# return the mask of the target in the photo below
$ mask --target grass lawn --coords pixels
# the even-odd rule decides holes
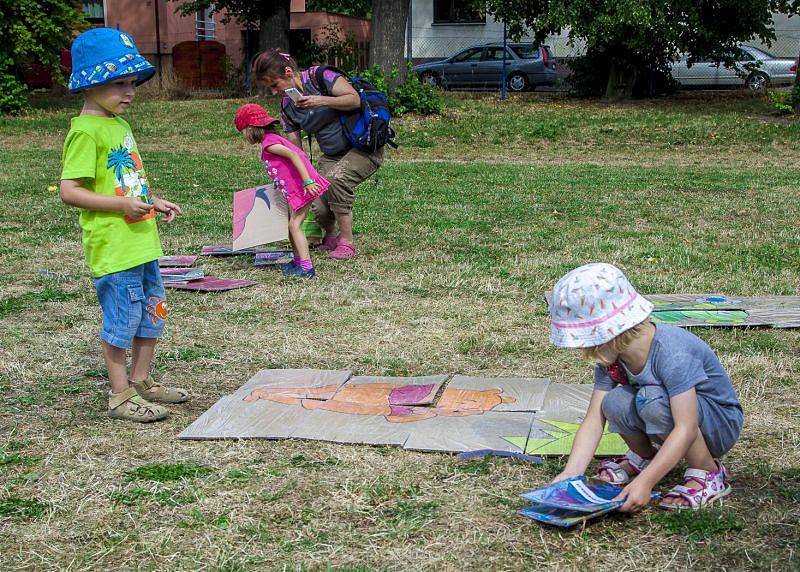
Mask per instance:
[[[144,427],[106,418],[105,371],[98,345],[99,309],[83,258],[77,214],[47,188],[59,179],[61,146],[78,100],[43,101],[26,117],[0,119],[0,404],[0,551],[3,569],[388,569],[783,569],[800,569],[800,359],[800,332],[788,330],[695,330],[718,351],[746,410],[742,439],[726,460],[734,475],[734,494],[724,507],[699,514],[668,514],[652,508],[631,518],[614,516],[577,530],[544,528],[517,515],[518,493],[544,484],[558,472],[563,459],[535,467],[507,459],[462,463],[450,455],[304,441],[188,442],[174,439],[191,421],[262,368],[296,367],[350,369],[361,375],[422,375],[454,371],[470,375],[548,377],[558,382],[590,383],[592,369],[574,354],[550,347],[544,293],[565,271],[589,261],[613,261],[646,293],[720,292],[732,295],[800,295],[800,124],[771,116],[764,101],[731,93],[612,105],[534,94],[502,102],[487,94],[450,96],[445,116],[398,120],[400,148],[357,194],[356,230],[361,256],[344,264],[317,257],[319,280],[286,284],[275,270],[254,269],[247,258],[203,260],[207,273],[256,280],[257,287],[220,294],[171,293],[169,330],[157,353],[157,375],[192,392],[191,403],[172,407],[169,421]],[[203,245],[230,241],[230,192],[265,181],[258,159],[233,128],[231,116],[242,100],[156,101],[135,101],[130,118],[153,188],[185,208],[185,217],[159,228],[166,253],[195,253]],[[671,485],[681,477],[677,469],[663,485]]]

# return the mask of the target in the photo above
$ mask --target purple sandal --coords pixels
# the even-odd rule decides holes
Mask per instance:
[[[684,473],[684,484],[675,486],[672,490],[664,495],[662,501],[658,506],[663,509],[672,510],[696,510],[720,501],[731,493],[731,487],[726,480],[730,478],[730,472],[716,459],[717,471],[713,472],[691,468],[687,469]],[[702,484],[701,489],[691,488],[685,484],[694,481]],[[686,503],[665,503],[663,500],[680,498]]]
[[[612,479],[603,479],[612,484],[617,485],[624,485],[628,483],[632,480],[632,475],[629,475],[621,465],[622,462],[627,462],[634,472],[634,476],[642,472],[649,464],[652,458],[643,458],[630,449],[624,456],[611,460],[605,460],[601,462],[596,474],[597,478],[602,478],[601,476],[604,471],[608,472],[612,477]]]

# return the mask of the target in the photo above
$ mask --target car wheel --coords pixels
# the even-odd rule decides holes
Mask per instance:
[[[435,72],[429,71],[424,71],[420,76],[420,80],[425,83],[434,87],[441,87],[441,81],[439,77]]]
[[[509,90],[516,92],[520,92],[524,91],[528,89],[530,85],[527,76],[521,73],[514,73],[508,78],[507,83]]]
[[[761,91],[765,89],[769,83],[769,79],[767,75],[763,73],[759,72],[755,72],[748,76],[745,83],[746,87],[753,91]]]

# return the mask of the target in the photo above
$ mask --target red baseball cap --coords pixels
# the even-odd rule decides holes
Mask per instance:
[[[256,126],[265,127],[280,120],[270,116],[263,107],[257,104],[249,103],[242,106],[238,109],[234,118],[234,123],[238,131],[242,131],[249,126]]]

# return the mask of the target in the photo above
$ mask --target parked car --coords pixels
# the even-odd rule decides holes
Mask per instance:
[[[417,65],[413,68],[422,81],[445,88],[460,87],[478,87],[499,86],[502,80],[503,54],[503,43],[482,45],[469,47],[446,59]],[[549,46],[520,43],[506,44],[506,69],[507,87],[512,91],[520,92],[541,85],[553,85],[557,80],[555,59]]]
[[[797,72],[797,60],[786,58],[777,58],[761,49],[746,45],[740,45],[731,55],[735,61],[730,68],[724,63],[718,63],[709,59],[697,62],[689,68],[686,56],[671,65],[672,76],[681,86],[704,86],[708,87],[743,86],[755,91],[761,90],[769,85],[783,85],[793,83]]]

